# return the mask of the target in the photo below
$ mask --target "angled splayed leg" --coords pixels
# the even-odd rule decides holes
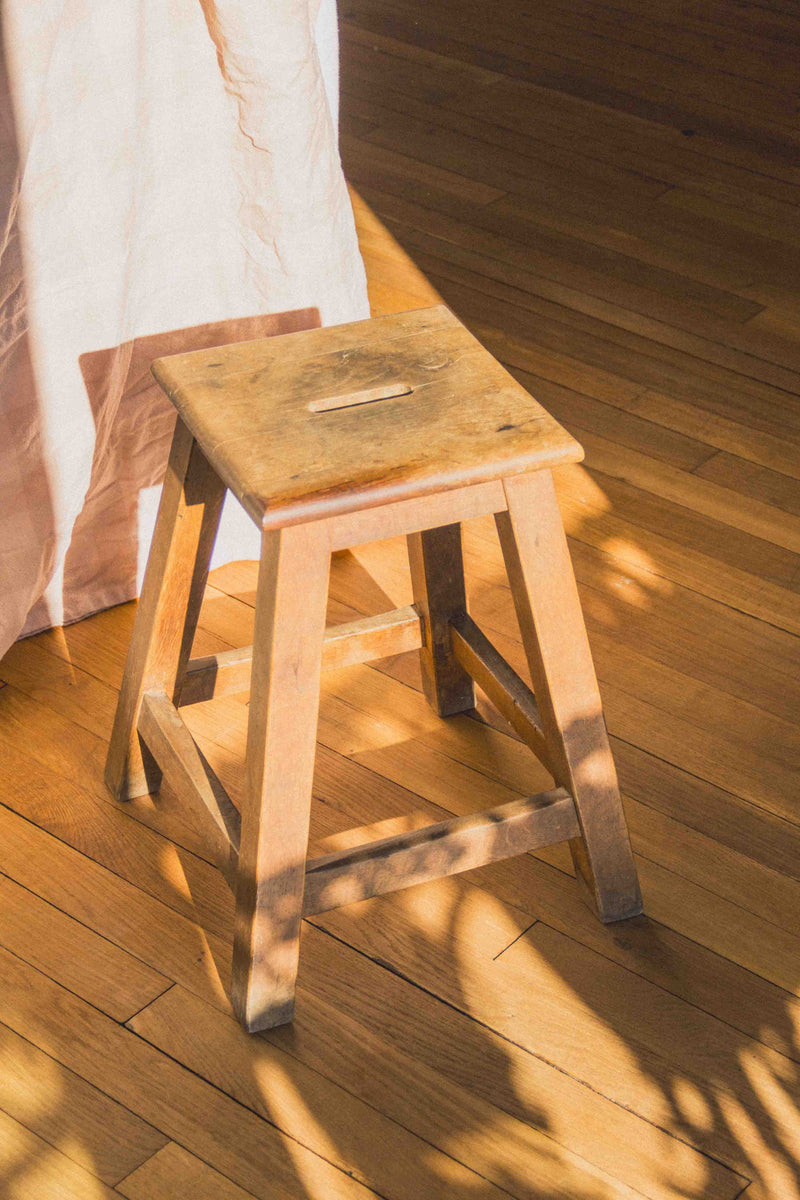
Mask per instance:
[[[180,419],[176,426],[155,529],[109,747],[105,776],[107,785],[120,801],[158,790],[161,774],[148,751],[142,746],[137,729],[142,697],[146,691],[161,690],[174,702],[189,655],[205,587],[211,553],[218,526],[225,488]]]
[[[612,921],[636,915],[642,912],[642,901],[575,580],[550,472],[544,470],[505,480],[508,511],[497,514],[496,520],[549,755],[557,781],[573,795],[582,835],[570,842],[576,870],[601,921]]]

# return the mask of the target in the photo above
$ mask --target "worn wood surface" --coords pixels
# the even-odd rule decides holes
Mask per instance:
[[[207,451],[216,470],[264,530],[491,480],[540,465],[579,460],[583,454],[578,444],[477,341],[443,305],[379,318],[364,322],[314,330],[157,360],[152,371]]]
[[[557,483],[648,914],[619,928],[601,926],[577,897],[569,854],[542,851],[306,921],[294,1027],[252,1039],[226,1010],[234,907],[225,882],[164,794],[112,805],[101,775],[134,614],[130,605],[14,646],[0,670],[0,835],[4,884],[0,912],[3,1186],[21,1200],[120,1193],[136,1200],[261,1197],[514,1197],[518,1200],[795,1200],[800,1188],[798,1046],[800,1015],[799,559],[792,547],[800,474],[796,140],[797,17],[789,4],[647,3],[505,5],[502,23],[466,4],[342,0],[344,161],[367,202],[356,201],[374,308],[401,311],[444,300],[587,448],[586,465],[560,469]],[[493,712],[439,722],[422,696],[412,657],[324,676],[311,828],[314,855],[346,848],[348,827],[387,837],[553,786]],[[334,556],[328,622],[346,621],[412,603],[403,539]],[[522,677],[526,670],[492,518],[468,521],[463,538],[469,603],[476,622]],[[192,653],[206,656],[253,642],[254,567],[236,563],[213,574]],[[225,697],[183,713],[214,769],[240,803],[247,708],[240,698]]]

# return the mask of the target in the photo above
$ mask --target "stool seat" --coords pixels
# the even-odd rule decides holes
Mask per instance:
[[[444,305],[431,308],[158,359],[151,368],[221,479],[239,498],[254,521],[266,530],[350,512],[581,460],[583,449],[460,323]]]

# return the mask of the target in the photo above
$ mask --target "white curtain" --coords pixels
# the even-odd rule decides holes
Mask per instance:
[[[335,0],[229,0],[6,0],[4,7],[0,196],[0,655],[20,633],[70,621],[136,595],[146,557],[173,420],[171,408],[151,382],[148,363],[159,354],[368,316],[365,281],[337,148],[337,48]],[[228,503],[214,561],[256,556],[255,530]]]

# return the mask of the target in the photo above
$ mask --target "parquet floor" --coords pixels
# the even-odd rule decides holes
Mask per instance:
[[[547,0],[492,9],[471,0],[342,0],[343,145],[377,312],[421,306],[439,294],[587,447],[586,464],[562,470],[559,487],[645,895],[648,918],[602,929],[578,901],[565,853],[547,851],[317,917],[306,923],[295,1026],[250,1039],[231,1020],[225,998],[233,907],[225,885],[165,797],[116,807],[101,783],[105,747],[134,611],[128,605],[17,645],[0,666],[0,1187],[13,1199],[367,1200],[476,1199],[795,1200],[800,1194],[800,598],[800,431],[798,81],[800,6],[792,0]],[[439,722],[420,698],[415,661],[405,658],[327,675],[321,714],[312,830],[316,851],[336,846],[353,825],[376,835],[538,791],[548,780],[491,712]],[[330,619],[343,619],[409,602],[401,544],[383,542],[335,557]],[[473,611],[518,668],[520,643],[491,525],[478,520],[465,532]],[[197,638],[200,654],[250,642],[255,568],[239,563],[214,573]],[[195,707],[192,727],[234,798],[240,790],[246,696]]]

